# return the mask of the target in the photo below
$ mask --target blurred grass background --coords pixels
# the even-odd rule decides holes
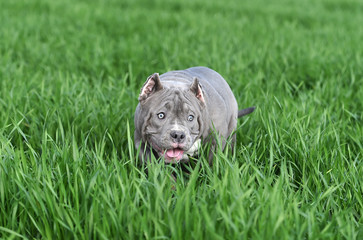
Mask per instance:
[[[363,1],[312,0],[240,1],[185,1],[147,0],[103,1],[0,0],[0,237],[5,238],[156,238],[261,239],[278,238],[361,239],[363,235],[362,219],[363,133],[362,120],[363,86],[363,27]],[[217,164],[210,168],[203,158],[199,160],[190,176],[179,177],[173,192],[170,173],[182,174],[179,168],[154,164],[147,176],[137,168],[132,140],[134,111],[140,87],[151,73],[187,68],[192,66],[207,66],[219,72],[229,83],[241,108],[257,105],[255,113],[239,121],[237,152],[234,156],[219,151],[215,157]]]

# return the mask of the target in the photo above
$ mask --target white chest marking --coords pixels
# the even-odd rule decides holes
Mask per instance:
[[[189,160],[189,156],[195,156],[198,152],[199,149],[201,145],[201,141],[199,138],[198,140],[194,142],[194,143],[190,149],[188,151],[184,152],[182,160]]]

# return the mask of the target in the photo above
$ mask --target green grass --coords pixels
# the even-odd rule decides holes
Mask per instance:
[[[363,27],[363,3],[359,1],[317,0],[244,1],[190,0],[177,2],[164,0],[104,1],[0,0],[0,238],[59,239],[258,239],[363,239]],[[179,168],[156,163],[151,164],[148,176],[139,168],[133,146],[133,115],[140,87],[150,74],[201,65],[211,67],[223,75],[232,87],[240,107],[258,106],[255,112],[239,121],[237,150],[235,155],[218,151],[212,168],[207,164],[206,155],[192,162],[189,176]],[[170,177],[172,173],[179,176],[175,184]]]

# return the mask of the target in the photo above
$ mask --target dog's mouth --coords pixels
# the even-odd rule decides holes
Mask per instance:
[[[182,146],[178,146],[178,145],[172,148],[168,149],[164,149],[154,144],[153,143],[153,148],[158,155],[163,158],[166,163],[176,163],[180,162],[183,158],[185,151],[185,150],[180,147]]]
[[[180,148],[174,148],[172,149],[168,149],[163,151],[162,154],[164,157],[164,161],[168,163],[171,163],[178,162],[182,159],[184,154],[184,150]]]
[[[189,156],[194,156],[198,154],[198,150],[201,144],[201,139],[197,139],[190,148],[186,148],[186,146],[182,144],[175,144],[171,146],[168,146],[171,148],[162,148],[155,144],[152,144],[152,146],[154,153],[158,155],[159,157],[163,158],[165,163],[173,163],[186,162],[189,160]]]

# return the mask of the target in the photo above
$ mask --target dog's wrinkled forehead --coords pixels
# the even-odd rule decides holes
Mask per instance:
[[[185,110],[186,104],[185,97],[183,97],[181,92],[178,90],[174,90],[174,111],[178,112],[176,113],[183,112]]]
[[[187,110],[188,108],[188,104],[189,100],[185,97],[185,93],[178,89],[166,89],[163,94],[164,95],[157,98],[158,100],[156,104],[156,108],[163,107],[167,109],[169,111],[178,112],[182,112]]]

